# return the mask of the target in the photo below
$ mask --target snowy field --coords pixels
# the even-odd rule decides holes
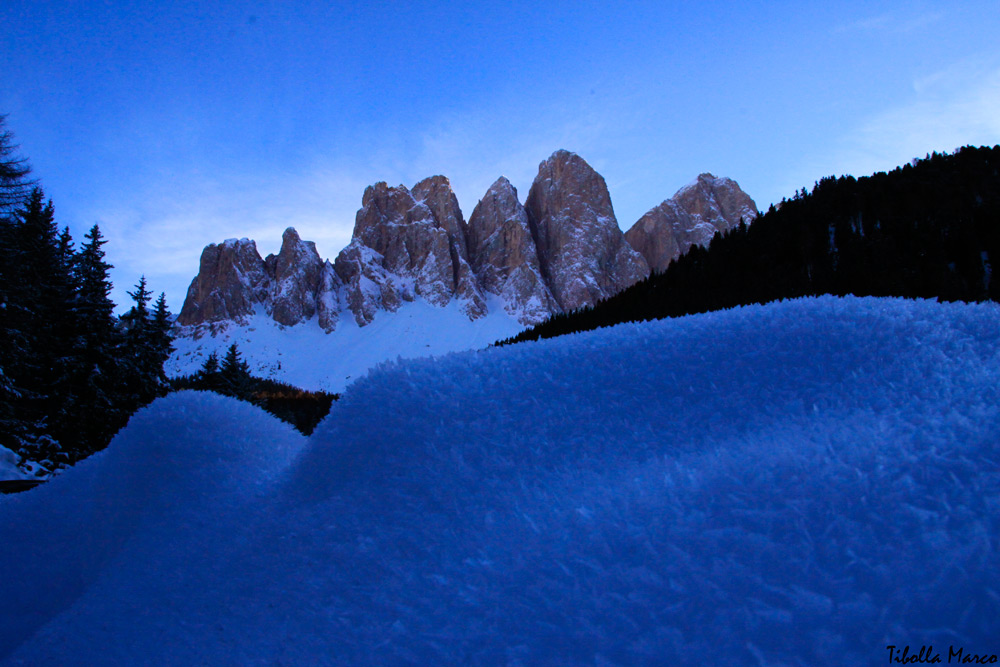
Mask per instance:
[[[228,347],[234,342],[255,375],[285,382],[304,389],[340,392],[380,363],[401,358],[417,358],[486,347],[494,342],[517,334],[525,327],[504,311],[503,302],[493,295],[487,295],[489,314],[471,322],[456,300],[445,307],[432,306],[421,299],[405,303],[395,312],[378,311],[373,321],[365,327],[358,327],[350,312],[343,312],[335,330],[327,335],[313,319],[289,328],[278,324],[259,307],[246,326],[227,325],[216,336],[180,337],[174,341],[175,351],[164,367],[169,375],[174,376],[196,372],[214,350],[222,360]]]
[[[162,398],[136,416],[108,449],[35,490],[0,500],[0,665],[113,665],[853,665],[886,664],[889,645],[942,652],[1000,654],[1000,307],[824,297],[607,329],[529,344],[384,365],[352,385],[310,439],[249,405],[211,394],[186,392]]]

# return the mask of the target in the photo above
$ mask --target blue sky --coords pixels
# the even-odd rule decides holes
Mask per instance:
[[[292,225],[331,259],[348,241],[365,186],[380,180],[408,185],[438,172],[450,177],[466,217],[495,178],[506,174],[524,197],[540,162],[560,147],[579,153],[606,178],[622,229],[703,171],[735,178],[762,209],[825,176],[885,170],[934,150],[1000,143],[1000,10],[995,2],[684,3],[512,2],[503,3],[153,2],[4,0],[0,5],[0,109],[55,206],[59,222],[70,226],[77,240],[96,221],[105,233],[119,304],[142,272],[178,311],[204,245],[232,237],[254,237],[262,254],[277,251],[282,229]]]

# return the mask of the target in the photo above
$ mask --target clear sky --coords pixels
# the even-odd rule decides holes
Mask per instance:
[[[958,2],[571,2],[409,3],[3,0],[0,4],[0,111],[55,205],[58,221],[79,239],[97,221],[106,235],[118,304],[143,272],[155,292],[166,291],[171,308],[179,310],[204,245],[233,237],[254,237],[262,254],[278,251],[282,229],[293,226],[331,260],[348,241],[365,186],[381,180],[407,186],[436,173],[450,177],[466,217],[497,176],[507,175],[524,199],[539,162],[561,147],[579,153],[606,178],[622,229],[704,171],[735,178],[762,209],[825,176],[883,171],[930,152],[1000,142],[1000,7],[995,0]]]

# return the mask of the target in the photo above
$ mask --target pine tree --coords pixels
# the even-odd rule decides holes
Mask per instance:
[[[160,294],[153,312],[149,311],[148,304],[152,296],[147,287],[146,278],[142,276],[134,292],[128,292],[134,303],[130,311],[120,318],[124,337],[122,358],[124,377],[122,383],[125,395],[125,406],[131,411],[146,404],[156,397],[165,393],[169,386],[164,370],[164,365],[172,350],[169,315],[166,305],[165,294]]]
[[[99,226],[95,224],[85,236],[87,242],[82,246],[75,263],[76,275],[79,285],[78,306],[84,319],[94,333],[110,336],[110,331],[114,328],[113,313],[114,305],[109,296],[113,286],[108,277],[113,266],[104,261],[105,253],[102,248],[106,241],[101,234]]]
[[[120,320],[114,316],[109,273],[99,226],[93,226],[78,253],[67,227],[59,233],[52,204],[27,176],[31,170],[25,160],[16,156],[11,134],[4,129],[5,118],[0,115],[0,443],[36,461],[49,458],[56,462],[60,444],[75,460],[105,446],[135,408],[167,390],[168,384],[162,368],[171,351],[170,316],[162,293],[153,312],[148,308],[151,298],[144,276],[133,293],[134,307]]]
[[[51,202],[45,202],[43,190],[35,187],[22,208],[16,211],[7,232],[7,270],[18,279],[7,281],[4,287],[6,300],[4,329],[11,356],[3,365],[8,389],[14,389],[8,405],[13,408],[17,423],[8,425],[18,452],[37,460],[54,456],[58,449],[58,441],[50,438],[54,426],[61,419],[65,400],[71,391],[70,373],[71,359],[66,353],[65,336],[66,323],[72,316],[73,286],[68,265],[65,261]]]
[[[151,300],[152,296],[147,287],[147,281],[143,274],[135,287],[135,292],[126,292],[135,301],[133,306],[128,313],[121,317],[127,331],[137,330],[144,333],[150,329],[149,324],[150,314],[148,305]]]
[[[14,211],[23,204],[32,184],[28,177],[31,170],[26,160],[17,154],[17,147],[13,142],[13,136],[6,128],[6,115],[0,115],[0,444],[16,449],[16,440],[22,425],[17,404],[21,397],[14,371],[14,367],[23,356],[23,335],[12,327],[10,318],[17,301],[12,299],[12,289],[19,281],[13,270],[13,260],[18,248],[14,236],[15,228]]]
[[[158,389],[159,371],[156,367],[156,357],[153,346],[152,324],[148,304],[151,299],[145,276],[141,276],[134,292],[127,292],[134,302],[133,306],[120,320],[123,335],[122,352],[119,361],[121,365],[122,379],[120,385],[128,410],[132,411],[155,397]]]
[[[105,252],[101,249],[105,243],[98,226],[94,226],[85,236],[86,241],[76,257],[75,273],[78,289],[75,305],[79,328],[74,350],[80,360],[75,369],[74,383],[76,391],[71,412],[80,422],[76,431],[77,453],[85,456],[102,447],[124,422],[127,413],[122,409],[122,396],[118,386],[124,370],[118,360],[121,346],[121,337],[115,325],[114,305],[109,296],[112,288],[109,276],[111,265],[104,261]]]
[[[26,159],[17,154],[18,146],[13,143],[13,135],[6,127],[6,115],[0,115],[0,218],[9,217],[23,202],[28,195],[34,182],[26,178],[31,172],[31,168]]]
[[[220,375],[220,367],[217,353],[214,350],[206,359],[200,370],[196,374],[194,378],[194,386],[210,391],[221,391],[222,385]]]
[[[221,392],[241,398],[247,398],[251,377],[248,363],[242,357],[238,350],[237,344],[233,343],[229,347],[220,367]]]
[[[172,341],[170,313],[167,307],[165,293],[161,292],[154,306],[152,318],[152,340],[154,352],[155,364],[158,371],[158,378],[160,386],[165,390],[168,386],[164,365],[169,358],[174,348]]]
[[[209,377],[219,372],[219,362],[217,353],[214,350],[206,359],[202,367],[199,371],[198,374],[203,377]]]

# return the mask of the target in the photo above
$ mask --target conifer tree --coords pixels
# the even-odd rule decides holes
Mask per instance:
[[[124,337],[122,359],[124,376],[121,384],[126,393],[125,400],[131,410],[142,406],[167,391],[168,383],[163,367],[172,350],[169,315],[166,305],[165,294],[161,293],[152,312],[147,308],[153,294],[147,289],[146,278],[142,276],[134,292],[128,292],[134,303],[130,311],[120,318]]]
[[[195,375],[196,387],[210,391],[221,391],[220,365],[217,352],[213,351],[206,359],[200,370]]]
[[[174,348],[172,342],[170,313],[167,307],[165,293],[161,292],[154,306],[152,317],[152,341],[155,352],[155,366],[158,370],[158,377],[161,387],[166,388],[168,384],[164,366]]]
[[[22,208],[16,211],[8,229],[7,270],[15,277],[4,284],[6,300],[5,317],[6,339],[11,346],[4,364],[4,373],[15,393],[9,404],[14,410],[18,422],[13,439],[18,451],[35,459],[46,458],[58,449],[57,442],[47,435],[61,418],[65,399],[71,391],[70,370],[72,359],[67,353],[65,331],[72,316],[73,289],[68,265],[64,260],[51,202],[45,202],[43,190],[35,187]],[[43,443],[44,454],[35,450],[38,443]]]
[[[112,288],[109,276],[111,265],[104,261],[105,254],[102,248],[105,242],[97,224],[85,236],[86,241],[76,257],[75,272],[78,288],[75,304],[78,316],[79,331],[75,343],[79,362],[76,368],[74,381],[76,393],[72,412],[81,420],[78,434],[80,454],[86,455],[100,448],[124,422],[117,385],[123,370],[118,362],[120,339],[113,313],[114,305],[109,296]],[[93,419],[92,415],[103,415],[100,421]]]
[[[0,115],[0,444],[16,450],[16,438],[21,431],[19,413],[16,404],[22,394],[17,386],[13,367],[23,355],[24,338],[11,326],[10,317],[16,302],[12,300],[11,290],[18,280],[13,271],[13,257],[16,252],[14,211],[23,204],[32,184],[28,177],[31,170],[26,160],[18,155],[11,132],[6,129],[6,115]]]
[[[158,388],[159,371],[155,368],[156,358],[153,348],[152,324],[148,304],[151,299],[151,294],[147,288],[147,282],[143,274],[136,286],[135,291],[126,293],[132,298],[134,305],[121,319],[123,337],[122,352],[120,359],[122,378],[120,388],[125,394],[124,399],[131,409],[141,406],[155,396]]]
[[[76,258],[75,267],[79,286],[78,307],[87,325],[93,332],[107,335],[114,328],[113,315],[114,304],[109,298],[113,286],[108,276],[113,266],[104,261],[105,253],[101,247],[107,243],[100,231],[99,226],[95,224],[85,236],[86,241]]]
[[[148,330],[150,314],[148,305],[151,300],[152,296],[147,287],[147,281],[143,274],[135,287],[135,292],[126,292],[133,299],[134,305],[122,318],[127,330],[137,329],[143,331]]]
[[[28,194],[33,182],[27,178],[31,172],[31,168],[26,159],[17,154],[18,146],[13,143],[13,135],[6,127],[6,115],[0,115],[0,218],[8,217],[21,205]]]
[[[250,375],[249,364],[243,360],[236,343],[232,343],[220,365],[220,372],[221,390],[229,395],[244,398],[249,391]]]
[[[170,316],[162,293],[153,312],[148,308],[151,297],[143,277],[131,296],[136,304],[119,322],[110,298],[111,284],[100,229],[95,224],[77,253],[68,227],[59,232],[51,201],[46,201],[43,191],[27,178],[30,170],[25,159],[16,156],[11,134],[4,127],[5,118],[0,114],[0,444],[38,462],[47,458],[57,463],[60,447],[75,460],[103,448],[135,408],[168,389],[163,366],[171,351]]]
[[[206,359],[201,369],[199,370],[198,374],[203,377],[211,376],[219,372],[219,362],[217,353],[214,350]]]

